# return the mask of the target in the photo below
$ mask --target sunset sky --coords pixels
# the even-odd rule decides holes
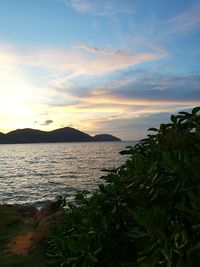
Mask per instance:
[[[170,114],[183,110],[189,110],[193,107],[200,105],[200,0],[43,0],[0,0],[0,132],[6,132],[19,128],[32,128],[46,130],[50,130],[66,126],[70,126],[86,132],[92,135],[99,133],[111,133],[125,140],[137,140],[146,136],[146,128],[158,126],[162,122],[167,122]]]

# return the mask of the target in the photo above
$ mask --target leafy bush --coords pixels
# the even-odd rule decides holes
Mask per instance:
[[[191,113],[183,112],[171,116],[171,124],[161,124],[159,129],[151,128],[154,134],[149,134],[146,139],[141,140],[135,147],[129,147],[120,153],[131,155],[123,166],[109,171],[108,175],[103,177],[105,183],[100,185],[98,190],[88,197],[88,192],[81,192],[77,194],[75,204],[69,204],[65,217],[65,223],[52,229],[49,239],[49,262],[54,266],[88,267],[92,266],[105,267],[132,267],[136,266],[143,267],[154,267],[161,266],[174,267],[199,266],[200,258],[200,117],[199,113],[200,107],[195,107]]]

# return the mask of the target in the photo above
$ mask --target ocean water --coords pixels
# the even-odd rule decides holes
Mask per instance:
[[[102,181],[100,177],[106,174],[100,170],[107,168],[118,167],[126,160],[126,156],[122,156],[118,153],[129,145],[135,146],[135,142],[98,142],[96,143],[59,143],[37,144],[18,144],[0,145],[0,203],[7,203],[32,204],[39,207],[44,202],[48,199],[53,199],[58,195],[62,194],[66,196],[67,200],[71,200],[77,190],[94,190]]]

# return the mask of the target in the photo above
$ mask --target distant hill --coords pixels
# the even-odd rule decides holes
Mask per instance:
[[[93,141],[122,141],[120,139],[112,135],[108,134],[98,134],[100,135],[96,135],[93,137]]]
[[[73,128],[69,127],[65,127],[63,128],[62,128],[47,132],[48,131],[44,131],[33,129],[28,128],[22,129],[18,129],[10,132],[6,134],[0,133],[0,144],[6,144],[27,143],[45,143],[50,142],[48,143],[57,142],[83,142],[116,141],[121,141],[120,139],[114,136],[107,134],[103,134],[97,135],[93,137],[83,132]]]

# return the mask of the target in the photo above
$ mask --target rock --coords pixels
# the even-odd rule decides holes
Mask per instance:
[[[38,243],[45,239],[46,237],[47,239],[49,228],[49,223],[47,222],[42,222],[44,223],[40,223],[36,229],[32,238],[34,243]]]
[[[59,225],[60,224],[63,222],[63,218],[64,210],[62,207],[57,207],[54,202],[49,201],[36,213],[35,217],[36,229],[34,233],[33,238],[34,242],[38,243],[39,242],[46,238],[48,234],[49,226],[53,224]]]
[[[33,237],[32,237],[34,242],[38,243],[44,239],[48,236],[49,226],[52,225],[61,225],[63,223],[63,219],[64,209],[61,210],[56,212],[40,221],[34,233]],[[42,215],[40,218],[41,219]]]
[[[37,212],[35,216],[35,219],[36,225],[40,225],[38,224],[43,221],[46,218],[50,217],[52,215],[57,213],[58,212],[63,211],[63,208],[59,207],[58,208],[54,206],[54,202],[48,201],[50,202],[46,202],[42,208],[38,211]]]

